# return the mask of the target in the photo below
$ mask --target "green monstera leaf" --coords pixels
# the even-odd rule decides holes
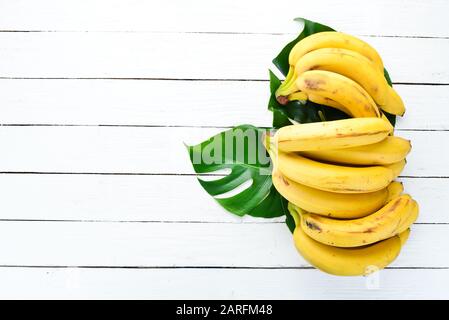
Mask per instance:
[[[271,162],[262,143],[262,138],[267,129],[262,129],[249,125],[241,125],[229,130],[222,132],[195,146],[188,146],[189,155],[194,169],[197,174],[209,174],[227,168],[230,173],[216,180],[209,181],[198,178],[203,188],[222,206],[230,212],[239,216],[248,215],[256,217],[272,218],[285,215],[287,210],[287,203],[273,186],[271,176]],[[237,189],[246,183],[250,186],[242,190]],[[225,195],[234,191],[238,191],[236,195],[227,196]]]
[[[275,97],[275,93],[281,82],[279,78],[269,69],[270,77],[270,97],[268,105],[268,109],[273,112],[273,119],[272,124],[274,128],[279,128],[293,123],[290,120],[300,123],[306,123],[322,121],[328,121],[348,118],[348,115],[336,109],[308,101],[304,102],[292,101],[284,105],[279,104]],[[273,63],[282,74],[286,76],[289,69],[289,53],[296,43],[308,36],[317,33],[327,31],[336,31],[325,25],[302,18],[296,18],[295,21],[300,22],[303,26],[302,32],[292,41],[287,44],[273,60]],[[394,127],[396,117],[393,115],[385,113],[387,117]],[[385,70],[385,76],[389,84],[392,85],[387,70]]]

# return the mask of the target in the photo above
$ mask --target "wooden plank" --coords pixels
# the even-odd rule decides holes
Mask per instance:
[[[52,0],[36,1],[27,0],[2,3],[0,14],[0,29],[19,30],[73,30],[90,31],[97,30],[130,31],[212,32],[293,32],[297,29],[291,19],[298,15],[330,25],[342,31],[359,34],[391,35],[448,36],[448,24],[445,14],[449,9],[447,1],[428,1],[414,0],[405,2],[382,0],[373,2],[320,0],[307,2],[292,0],[280,0],[275,3],[247,1],[238,3],[222,0],[211,2],[206,0],[182,1],[137,1],[129,2],[117,0],[97,0],[86,3],[73,0],[61,2]],[[276,14],[275,10],[284,10],[286,14]],[[344,7],[344,14],[335,14],[341,12]]]
[[[401,118],[398,117],[397,128],[402,129],[422,129],[445,130],[449,129],[447,110],[447,99],[446,94],[448,87],[446,86],[426,86],[396,85],[395,87],[397,91],[403,99],[406,106],[406,114]]]
[[[124,78],[219,79],[260,79],[265,81],[268,77],[267,70],[271,65],[271,61],[283,45],[292,39],[292,35],[214,34],[121,33],[7,33],[0,33],[0,73],[2,77],[75,78]],[[443,62],[449,54],[449,41],[445,39],[413,38],[388,38],[372,37],[367,39],[380,53],[394,81],[412,83],[449,83],[449,66]]]
[[[0,266],[105,266],[184,267],[188,266],[241,267],[301,267],[310,266],[297,253],[292,243],[292,235],[284,224],[266,224],[180,223],[116,223],[54,222],[28,222],[2,221],[0,225],[0,240],[8,245],[0,248]],[[446,240],[449,225],[415,225],[412,229],[411,235],[400,256],[392,265],[396,267],[449,267],[449,244]]]
[[[246,216],[242,219],[226,212],[202,189],[194,176],[165,176],[69,175],[15,175],[1,175],[0,184],[2,199],[0,203],[0,219],[51,220],[118,221],[215,222],[238,223],[258,223],[281,222],[285,218],[267,219],[259,219]],[[423,178],[425,179],[402,178],[406,192],[411,194],[419,203],[421,212],[418,223],[449,223],[449,200],[446,193],[449,188],[449,179]]]
[[[241,122],[250,123],[257,126],[271,126],[271,113],[266,110],[269,91],[267,82],[210,81],[145,81],[123,80],[56,80],[2,79],[0,83],[0,101],[2,101],[2,124],[48,124],[95,125],[99,124],[112,125],[156,125],[201,126],[231,126]],[[449,129],[446,122],[449,112],[445,102],[447,86],[403,85],[396,85],[397,90],[403,98],[407,106],[406,116],[398,121],[398,128],[407,129]]]
[[[193,172],[184,144],[196,144],[223,130],[218,128],[117,127],[86,127],[34,126],[20,127],[2,126],[0,130],[0,148],[4,155],[0,160],[0,172],[76,172],[99,173],[172,173],[181,174]],[[449,176],[449,168],[440,164],[449,162],[449,150],[442,148],[449,137],[449,131],[401,131],[397,134],[411,140],[413,144],[413,150],[408,159],[408,164],[403,172],[403,176]],[[438,147],[438,158],[434,155]]]
[[[3,175],[0,181],[0,189],[3,195],[0,205],[0,219],[55,220],[112,221],[120,221],[213,222],[239,223],[252,222],[265,223],[284,220],[284,218],[272,219],[258,219],[247,216],[243,218],[227,213],[204,191],[194,176],[138,176],[108,175],[104,176],[92,175],[17,175]]]
[[[276,269],[272,270],[224,269],[125,269],[41,268],[0,268],[0,298],[5,299],[171,299],[448,299],[449,295],[447,288],[449,276],[449,270],[384,270],[379,273],[366,278],[360,277],[338,277],[330,276],[316,270],[294,270]]]
[[[2,79],[0,83],[0,101],[2,101],[2,123],[28,124],[32,123],[57,124],[71,124],[146,125],[226,126],[235,125],[239,120],[261,126],[271,125],[271,113],[267,111],[269,88],[268,82],[236,81],[163,81],[153,80],[149,81],[133,80],[56,80]],[[438,109],[438,102],[431,105]]]

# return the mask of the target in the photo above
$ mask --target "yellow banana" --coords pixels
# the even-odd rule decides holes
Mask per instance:
[[[391,164],[385,165],[385,167],[391,170],[392,170],[394,178],[393,179],[393,180],[397,178],[400,174],[404,168],[406,164],[406,159],[404,159],[402,160]]]
[[[306,151],[301,153],[306,156],[313,159],[344,164],[361,165],[378,165],[389,164],[403,160],[411,150],[411,145],[409,140],[394,136],[390,136],[377,143],[342,149],[336,149],[313,151]]]
[[[296,92],[294,93],[289,95],[288,98],[289,101],[298,100],[309,100],[315,103],[335,108],[347,114],[351,113],[344,107],[344,106],[337,102],[331,99],[324,97],[321,96],[317,94],[313,94],[311,93],[308,95],[302,92]],[[384,113],[381,113],[381,118],[388,122],[387,123],[391,124],[387,117],[386,117]],[[393,135],[393,132],[391,132],[390,135]],[[301,99],[298,98],[300,97]]]
[[[315,103],[331,107],[339,110],[347,114],[351,113],[344,106],[337,102],[331,99],[325,97],[319,96],[321,95],[311,93],[307,95],[303,92],[298,91],[288,95],[288,101],[303,100],[309,100]]]
[[[337,102],[331,99],[312,93],[306,94],[303,92],[298,91],[293,93],[288,96],[288,101],[299,100],[309,100],[316,103],[332,107],[337,109],[348,114],[350,113],[344,106]],[[395,115],[403,116],[405,112],[405,107],[403,102],[401,98],[397,93],[392,87],[388,86],[386,96],[386,101],[384,105],[378,105],[382,110]],[[382,117],[388,121],[389,121],[383,113]]]
[[[346,119],[324,122],[319,122],[286,126],[281,128],[276,132],[275,139],[279,149],[286,152],[295,151],[310,151],[334,149],[346,148],[365,145],[373,144],[386,138],[393,130],[393,128],[390,123],[385,121],[381,118],[350,118]]]
[[[396,178],[396,173],[393,169],[388,166],[379,166],[357,167],[328,164],[309,159],[294,153],[285,153],[280,151],[277,155],[276,164],[282,174],[292,180],[305,185],[322,190],[341,193],[362,193],[378,191],[386,187],[390,182]]]
[[[402,182],[394,181],[393,182],[389,184],[387,188],[388,194],[387,198],[385,202],[389,202],[394,199],[400,196],[402,193],[404,189]]]
[[[348,113],[348,110],[343,107],[342,105],[335,101],[331,99],[315,94],[310,94],[307,96],[308,100],[309,100],[315,103],[323,105],[332,107],[340,110],[346,113]],[[295,95],[296,93],[289,95],[289,101],[290,99],[291,101],[290,97]]]
[[[344,106],[350,116],[355,118],[366,117],[381,117],[380,111],[372,98],[359,84],[347,77],[333,72],[318,70],[310,70],[299,75],[295,83],[298,89],[308,94],[317,94],[335,101]]]
[[[384,105],[380,106],[382,110],[392,114],[403,116],[405,112],[405,107],[403,101],[396,91],[391,87],[388,87],[388,91],[386,97],[386,101]]]
[[[301,57],[297,62],[295,68],[296,75],[299,75],[310,70],[323,70],[337,73],[352,79],[365,89],[378,105],[385,105],[389,86],[384,76],[383,69],[381,73],[377,66],[367,58],[358,52],[350,50],[338,48],[323,48],[308,53]]]
[[[312,51],[323,48],[341,48],[351,50],[361,54],[374,63],[382,73],[384,69],[382,59],[375,49],[365,42],[353,36],[339,32],[330,31],[328,32],[324,32],[316,33],[305,38],[298,42],[291,50],[289,56],[289,61],[290,67],[286,79],[278,89],[276,93],[276,97],[288,96],[289,93],[292,93],[291,88],[292,85],[296,79],[297,75],[295,71],[295,65],[300,58],[306,54]],[[280,99],[280,102],[286,102],[286,99]]]
[[[305,93],[297,91],[298,92],[291,93],[293,94],[288,95],[288,101],[291,101],[300,100],[304,101],[308,99],[308,97]]]
[[[288,95],[287,101],[302,100],[309,100],[315,103],[335,108],[347,114],[351,114],[344,106],[337,102],[331,99],[315,94],[311,93],[307,94],[303,92],[298,91]],[[393,88],[389,87],[387,90],[386,102],[385,105],[378,106],[383,110],[392,114],[403,116],[405,112],[405,107],[400,97]],[[389,122],[389,121],[383,113],[382,118]]]
[[[305,233],[315,240],[328,245],[340,247],[358,247],[374,243],[394,236],[407,229],[411,223],[405,226],[404,221],[412,222],[408,219],[412,213],[414,203],[409,195],[402,195],[386,204],[386,205],[371,215],[361,218],[349,220],[338,220],[304,212],[301,216],[301,225]]]
[[[412,202],[412,208],[409,215],[403,221],[398,228],[398,232],[400,233],[405,231],[405,230],[409,229],[412,224],[417,220],[419,213],[419,207],[418,203],[414,200]]]
[[[334,193],[313,188],[300,184],[286,177],[277,170],[273,170],[272,176],[273,184],[279,193],[290,202],[299,207],[309,212],[330,217],[344,219],[351,219],[363,217],[381,208],[387,201],[391,184],[388,187],[375,192],[355,194]],[[399,184],[398,182],[393,182]]]
[[[342,48],[358,52],[374,63],[379,70],[383,72],[384,66],[381,58],[377,51],[367,43],[353,36],[340,32],[330,31],[328,32],[324,32],[316,33],[305,38],[298,42],[291,50],[289,56],[289,64],[294,66],[301,57],[310,52],[322,48]]]
[[[292,215],[298,223],[295,229],[293,236],[295,245],[298,251],[303,257],[307,261],[315,267],[327,273],[340,276],[358,276],[365,275],[384,268],[394,261],[399,254],[402,246],[408,238],[409,229],[398,236],[394,236],[389,239],[374,244],[356,248],[339,248],[326,245],[312,239],[303,231],[298,221],[297,214],[289,205],[289,209]]]
[[[399,234],[398,235],[400,239],[401,243],[401,246],[403,246],[407,241],[409,237],[410,233],[410,229],[406,229],[406,230]]]

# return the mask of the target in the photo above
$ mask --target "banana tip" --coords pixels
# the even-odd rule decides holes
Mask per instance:
[[[286,96],[279,95],[281,96],[277,96],[276,99],[278,102],[279,103],[282,105],[286,105],[289,101],[288,97]]]

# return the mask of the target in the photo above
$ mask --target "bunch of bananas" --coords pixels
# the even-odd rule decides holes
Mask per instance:
[[[384,74],[384,66],[381,58],[375,49],[365,42],[353,36],[338,32],[321,32],[309,36],[298,42],[292,49],[289,55],[290,68],[286,78],[276,92],[276,97],[279,103],[285,104],[290,100],[306,100],[336,108],[353,117],[377,117],[381,116],[379,109],[389,113],[403,116],[405,108],[402,100],[395,90],[389,86]]]
[[[381,111],[403,116],[405,109],[402,100],[385,79],[383,63],[378,53],[366,43],[352,36],[337,32],[322,32],[307,37],[296,44],[289,54],[290,70],[285,80],[276,92],[278,102],[283,103],[295,99],[311,101],[338,109],[348,114],[349,119],[286,126],[265,139],[265,145],[273,161],[272,181],[281,195],[289,201],[289,210],[295,220],[294,242],[298,251],[313,265],[326,272],[337,275],[365,275],[385,267],[397,257],[409,234],[409,228],[417,219],[419,208],[417,202],[407,194],[403,194],[403,185],[395,180],[406,165],[405,159],[411,148],[410,141],[393,135],[393,127]]]

